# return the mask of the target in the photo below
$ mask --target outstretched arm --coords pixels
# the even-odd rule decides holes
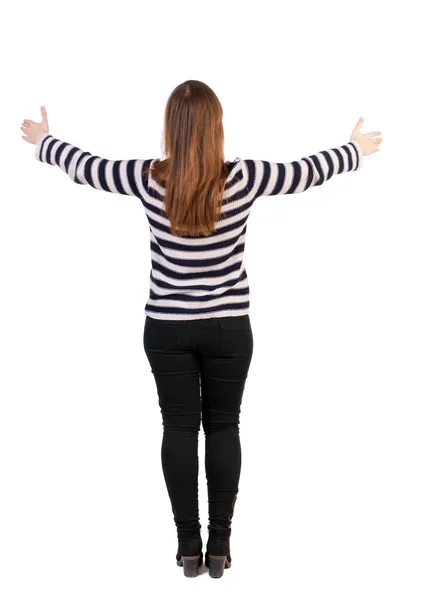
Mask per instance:
[[[56,138],[49,133],[41,136],[36,145],[35,156],[39,161],[58,166],[77,184],[88,184],[96,189],[119,194],[136,196],[140,198],[143,192],[143,184],[142,171],[150,165],[151,160],[138,159],[118,160],[111,160],[93,155],[89,152],[84,151],[74,145]]]
[[[314,186],[320,186],[334,175],[361,169],[364,156],[358,142],[350,142],[340,147],[322,151],[303,158],[299,160],[285,163],[273,162],[263,160],[245,159],[249,183],[248,187],[253,193],[254,197],[291,194],[301,193]]]
[[[379,136],[380,132],[375,131],[367,134],[359,133],[364,120],[360,118],[352,133],[350,141],[342,146],[326,150],[304,157],[297,161],[281,163],[250,159],[244,160],[247,171],[248,186],[254,197],[284,194],[294,194],[303,192],[314,186],[320,186],[334,175],[359,170],[363,163],[363,157],[379,151],[378,147],[382,140]]]
[[[41,106],[42,121],[37,123],[29,119],[24,120],[21,128],[25,135],[21,137],[29,143],[36,145],[35,156],[39,161],[58,166],[75,182],[79,184],[88,184],[96,189],[121,194],[141,197],[144,189],[143,185],[142,172],[151,163],[151,159],[110,160],[93,155],[69,143],[56,138],[49,133],[49,126],[45,107]]]

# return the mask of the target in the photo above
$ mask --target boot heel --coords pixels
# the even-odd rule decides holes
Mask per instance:
[[[223,576],[225,567],[230,566],[227,559],[227,556],[220,556],[208,555],[207,564],[209,571],[209,576],[215,578],[219,578]]]
[[[181,557],[181,561],[183,564],[183,572],[186,577],[198,577],[198,571],[200,559],[200,555],[196,556],[188,557]]]

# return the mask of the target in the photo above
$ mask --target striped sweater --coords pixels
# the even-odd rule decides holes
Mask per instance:
[[[243,260],[248,217],[256,197],[300,193],[312,187],[321,185],[335,174],[359,170],[363,161],[362,150],[357,142],[349,142],[339,147],[321,151],[296,161],[282,163],[236,157],[229,165],[229,174],[226,180],[222,209],[227,215],[216,223],[216,231],[209,236],[183,237],[172,235],[169,221],[164,215],[163,195],[165,190],[150,177],[142,176],[143,169],[161,159],[110,160],[93,155],[48,133],[41,136],[37,142],[35,156],[39,161],[58,166],[77,184],[87,184],[99,190],[138,197],[142,204],[150,227],[151,268],[149,297],[144,307],[145,315],[162,320],[186,320],[245,315],[249,313],[249,282]]]

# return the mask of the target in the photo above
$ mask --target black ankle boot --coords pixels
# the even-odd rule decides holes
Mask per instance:
[[[231,528],[225,529],[215,529],[208,525],[209,538],[208,536],[207,549],[205,555],[205,564],[209,569],[209,576],[216,578],[222,577],[225,568],[231,567],[230,542]]]
[[[183,566],[183,572],[186,577],[196,577],[198,574],[198,569],[203,563],[202,542],[200,530],[183,530],[178,532],[178,550],[176,556],[177,566]]]

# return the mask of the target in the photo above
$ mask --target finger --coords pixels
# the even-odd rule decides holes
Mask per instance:
[[[375,141],[376,139],[377,132],[369,132],[371,133],[362,134],[364,137],[372,141]]]

